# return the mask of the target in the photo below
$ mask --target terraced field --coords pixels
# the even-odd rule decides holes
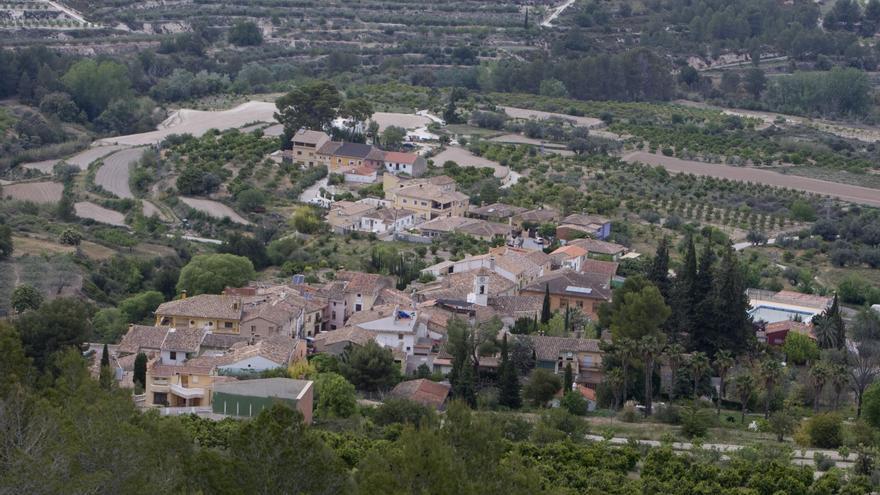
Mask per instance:
[[[2,186],[2,194],[6,198],[24,201],[31,201],[37,203],[52,203],[60,200],[64,189],[62,183],[54,182],[45,181],[41,182],[30,182],[9,184]]]
[[[126,148],[126,146],[112,145],[101,145],[99,144],[91,147],[77,154],[65,159],[49,160],[22,164],[23,167],[38,170],[45,173],[51,173],[54,165],[62,161],[70,165],[73,165],[84,171],[93,161],[115,152]]]
[[[130,199],[134,197],[129,185],[130,172],[134,164],[141,159],[146,149],[145,147],[124,149],[103,158],[103,164],[98,170],[95,176],[95,183],[107,191],[116,196],[123,199]]]
[[[125,217],[122,213],[102,207],[92,202],[77,202],[74,206],[76,214],[79,217],[93,220],[97,222],[120,227],[126,227],[125,221]]]
[[[216,201],[196,198],[180,197],[180,200],[190,207],[196,210],[218,219],[228,218],[233,222],[245,225],[250,225],[251,223],[240,215],[234,210],[228,206],[222,203]]]

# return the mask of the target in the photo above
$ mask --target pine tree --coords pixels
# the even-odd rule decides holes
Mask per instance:
[[[528,6],[526,6],[524,22],[524,29],[526,29],[526,31],[529,27],[529,10]]]
[[[650,267],[647,278],[657,286],[666,301],[669,302],[670,294],[670,282],[668,274],[669,268],[669,257],[668,248],[669,242],[667,237],[663,237],[658,245],[655,256]]]
[[[573,372],[572,367],[570,362],[566,364],[564,375],[564,379],[563,394],[570,392],[572,390],[573,382]]]
[[[549,284],[545,284],[545,293],[542,307],[541,318],[541,323],[544,324],[548,323],[552,317],[551,307],[550,303],[550,299]]]
[[[521,403],[520,386],[516,370],[513,363],[509,358],[508,353],[508,346],[507,335],[504,335],[501,345],[501,360],[499,366],[499,404],[512,409],[517,409],[521,407]]]

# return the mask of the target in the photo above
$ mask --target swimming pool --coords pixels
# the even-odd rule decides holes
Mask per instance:
[[[773,323],[781,321],[794,320],[798,315],[803,322],[808,322],[819,312],[799,311],[791,308],[787,308],[764,305],[760,305],[748,311],[754,322],[763,321],[767,323]]]

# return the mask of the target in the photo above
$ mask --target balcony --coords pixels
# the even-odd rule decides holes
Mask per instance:
[[[184,399],[188,399],[203,398],[205,395],[205,388],[190,388],[175,384],[170,384],[170,392],[175,395],[179,397]]]

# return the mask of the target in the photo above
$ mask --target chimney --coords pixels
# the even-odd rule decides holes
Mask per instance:
[[[186,299],[187,297],[187,292],[185,289],[181,291],[181,299]]]
[[[129,323],[128,328],[130,330],[132,330],[134,326],[134,323]]]
[[[494,272],[496,263],[496,260],[494,254],[493,256],[490,256],[489,260],[490,264],[489,265],[489,269]]]

